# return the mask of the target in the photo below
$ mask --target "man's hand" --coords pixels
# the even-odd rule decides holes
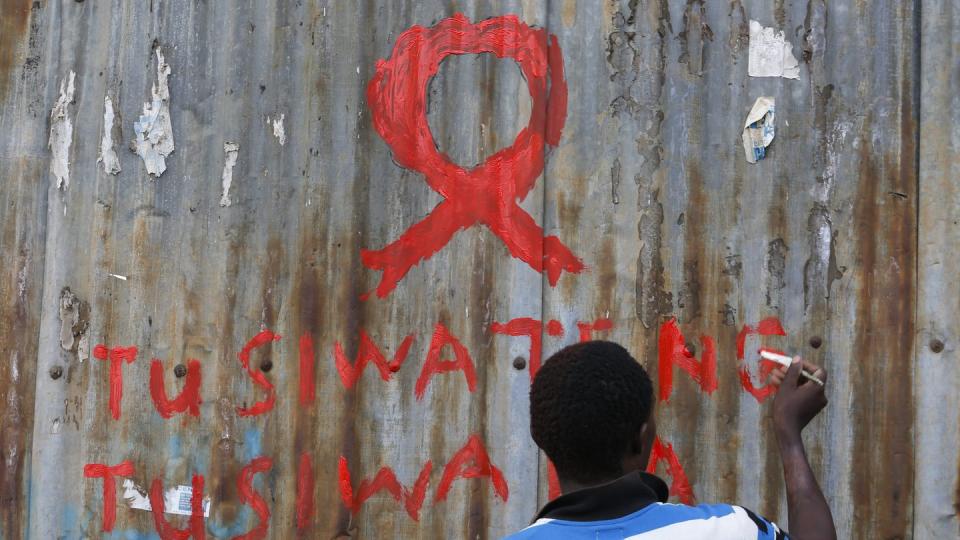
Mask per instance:
[[[774,423],[779,436],[798,436],[800,432],[828,403],[823,386],[801,376],[801,369],[804,369],[826,383],[827,379],[827,374],[825,370],[811,363],[795,358],[789,369],[779,368],[770,375],[770,382],[779,386],[773,405],[773,413]]]
[[[826,370],[796,358],[788,369],[779,368],[770,375],[770,383],[779,386],[773,405],[773,415],[784,471],[791,538],[798,540],[836,540],[836,532],[831,513],[824,496],[816,481],[807,458],[800,432],[827,404],[825,387],[800,376],[803,368],[825,383],[827,379]]]

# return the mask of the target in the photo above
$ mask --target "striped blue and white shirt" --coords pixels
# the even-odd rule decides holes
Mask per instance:
[[[790,537],[775,524],[740,506],[725,504],[691,506],[665,503],[667,488],[661,479],[645,473],[632,473],[611,483],[562,495],[544,507],[532,525],[508,537],[508,540],[671,540],[675,539],[742,540],[786,540]]]

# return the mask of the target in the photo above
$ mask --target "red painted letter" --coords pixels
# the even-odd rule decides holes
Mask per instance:
[[[673,389],[673,366],[676,365],[691,376],[704,392],[709,394],[717,389],[716,356],[714,339],[709,336],[701,336],[702,354],[702,361],[697,361],[686,345],[685,340],[674,318],[661,325],[658,345],[659,355],[658,375],[659,381],[659,401],[668,401]]]
[[[411,333],[404,339],[394,355],[393,360],[388,363],[380,349],[369,337],[365,331],[361,330],[360,335],[360,342],[356,358],[352,365],[343,350],[339,342],[334,344],[334,354],[336,366],[342,382],[346,388],[350,389],[355,385],[369,362],[373,362],[379,372],[381,378],[385,381],[389,381],[392,373],[397,372],[406,358],[414,337]]]
[[[272,466],[272,460],[267,457],[257,457],[241,470],[237,483],[241,503],[250,505],[259,518],[261,522],[245,534],[234,537],[232,540],[260,540],[266,537],[269,521],[270,513],[266,503],[252,485],[254,475],[263,472],[269,471]]]
[[[306,452],[301,452],[300,459],[297,482],[296,515],[297,529],[302,531],[308,527],[311,523],[313,514],[314,476],[313,464],[309,454]]]
[[[173,400],[168,400],[165,389],[163,375],[163,366],[161,361],[154,358],[151,362],[150,377],[150,394],[156,408],[163,418],[171,418],[174,413],[181,413],[189,410],[189,414],[193,416],[199,416],[201,376],[200,362],[191,358],[188,362],[186,377],[184,385],[179,395]]]
[[[315,397],[315,362],[314,349],[312,337],[309,332],[305,332],[301,337],[299,345],[299,398],[300,404],[305,406],[313,404]]]
[[[658,436],[654,442],[647,468],[647,472],[652,474],[655,473],[657,463],[665,460],[668,474],[671,476],[671,483],[669,489],[670,495],[678,497],[683,504],[694,504],[695,498],[689,481],[673,449],[671,444],[664,444]]]
[[[94,357],[101,360],[109,360],[109,407],[112,415],[115,420],[120,418],[123,385],[122,364],[124,361],[128,364],[132,363],[135,359],[137,355],[137,347],[121,347],[109,348],[99,343],[94,349]]]
[[[495,494],[506,503],[508,499],[509,492],[507,483],[501,471],[491,463],[489,456],[480,439],[477,435],[472,435],[463,448],[456,453],[446,466],[434,498],[435,503],[445,500],[447,496],[453,481],[457,478],[471,478],[490,477],[493,484]]]
[[[189,528],[182,530],[178,529],[170,524],[164,516],[165,509],[164,504],[164,496],[162,483],[159,478],[154,480],[150,490],[149,497],[156,531],[162,540],[185,540],[191,537],[195,540],[205,540],[205,530],[203,504],[204,477],[200,475],[193,475],[192,480],[191,513],[189,520]]]
[[[103,507],[102,530],[106,532],[111,532],[115,523],[116,512],[115,489],[114,476],[126,477],[134,474],[134,467],[130,461],[124,461],[117,465],[111,466],[100,464],[86,464],[84,467],[84,476],[88,478],[103,478]]]
[[[776,392],[776,388],[770,384],[759,387],[754,386],[745,361],[745,344],[747,335],[756,335],[767,336],[772,335],[785,336],[786,334],[779,320],[774,316],[761,321],[756,327],[745,325],[737,337],[737,355],[739,366],[738,373],[742,387],[760,403],[764,401]],[[759,374],[764,379],[770,372],[774,365],[766,361],[761,361]]]
[[[279,341],[282,337],[268,330],[264,330],[255,336],[246,344],[238,355],[242,365],[253,380],[255,384],[267,391],[268,395],[266,399],[255,403],[250,408],[237,407],[237,411],[240,416],[253,416],[263,414],[273,409],[275,398],[275,393],[273,385],[269,382],[263,372],[250,365],[250,355],[252,350],[259,347],[267,344],[273,341]]]
[[[601,331],[613,329],[613,324],[611,320],[606,318],[601,318],[592,323],[582,322],[578,322],[577,326],[579,330],[579,341],[582,342],[593,340],[593,331]]]
[[[504,324],[494,322],[490,328],[493,333],[503,334],[513,336],[525,336],[530,339],[529,360],[529,370],[530,378],[532,382],[542,364],[542,337],[543,325],[540,320],[529,318],[515,318]],[[564,335],[563,328],[559,321],[552,320],[547,323],[547,333],[552,336],[557,337]]]
[[[365,501],[378,492],[386,490],[398,503],[402,503],[406,511],[415,522],[419,520],[419,511],[422,507],[432,468],[432,461],[427,461],[413,485],[412,489],[408,489],[399,483],[392,469],[388,467],[382,467],[376,474],[372,481],[362,480],[354,495],[347,459],[341,455],[339,462],[339,483],[341,499],[352,514],[356,515]]]
[[[464,373],[469,391],[474,392],[476,384],[476,375],[473,362],[466,348],[449,331],[442,323],[438,323],[435,329],[425,363],[415,385],[415,393],[417,400],[422,399],[427,386],[434,374],[460,370]],[[440,360],[442,349],[447,345],[452,346],[456,360]]]
[[[548,489],[548,499],[552,500],[562,495],[558,474],[553,463],[548,458],[547,463]]]

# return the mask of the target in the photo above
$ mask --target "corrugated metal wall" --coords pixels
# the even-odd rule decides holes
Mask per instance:
[[[672,449],[698,501],[736,501],[785,522],[784,490],[766,405],[744,389],[759,382],[754,351],[761,344],[807,356],[831,370],[830,409],[807,430],[809,451],[844,538],[958,538],[958,351],[960,242],[960,97],[960,6],[954,1],[699,0],[419,2],[0,0],[0,388],[0,538],[156,538],[152,513],[130,508],[119,476],[114,532],[102,534],[103,480],[84,477],[84,465],[132,462],[135,485],[144,490],[158,477],[168,489],[203,474],[210,503],[207,537],[230,539],[262,523],[237,481],[256,457],[270,458],[269,470],[253,474],[252,486],[266,504],[268,538],[480,538],[500,536],[525,524],[548,496],[548,468],[527,434],[530,338],[507,335],[494,324],[525,318],[548,355],[600,320],[593,335],[625,342],[659,381],[658,331],[674,317],[698,359],[715,343],[718,388],[709,394],[677,367],[670,399],[657,405],[662,443]],[[527,66],[489,54],[448,57],[425,89],[428,125],[439,149],[458,165],[480,164],[525,132],[533,149],[566,113],[560,141],[547,140],[545,169],[517,209],[504,210],[479,187],[472,197],[438,189],[393,152],[376,128],[367,88],[405,29],[432,26],[457,13],[475,22],[507,14],[556,37],[568,89],[568,103],[532,97],[527,84],[562,81],[556,62]],[[445,196],[457,200],[453,214],[525,212],[585,263],[585,272],[562,271],[556,284],[536,270],[543,243],[523,263],[492,228],[473,224],[446,242],[436,221],[403,250],[436,249],[382,298],[373,293],[383,276],[361,251],[382,249],[419,221],[436,214]],[[170,67],[168,103],[175,149],[157,179],[128,147],[144,109],[164,106],[157,70],[158,50]],[[747,76],[750,19],[784,30],[800,61],[800,80]],[[739,141],[745,117],[758,95],[777,99],[776,137],[765,160],[748,165]],[[161,417],[150,395],[151,361],[156,358],[170,398],[193,376],[184,369],[195,358],[202,372],[200,413]],[[110,361],[99,360],[97,346],[138,348],[136,360],[122,364],[123,393],[111,415]],[[364,335],[396,363],[379,371],[374,359],[350,389],[351,368],[335,361],[371,349]],[[343,501],[347,485],[356,499],[384,465],[404,488],[376,493],[352,512]],[[747,336],[745,360],[737,360],[738,335],[778,320],[787,336]],[[512,186],[517,168],[538,158],[527,154],[485,176]],[[113,176],[98,162],[105,133],[111,136],[121,171]],[[431,68],[418,58],[397,68],[408,80],[425,82]],[[272,411],[250,417],[239,412],[268,397],[267,384],[276,395]],[[267,340],[251,351],[249,375],[237,355],[255,335]],[[489,50],[511,57],[525,44],[507,41]],[[442,46],[470,50],[476,41],[468,35]],[[105,129],[105,96],[115,109],[114,127]],[[678,471],[664,460],[656,470],[677,481]],[[383,107],[387,117],[410,109],[402,102]],[[445,331],[464,347],[444,345]],[[475,381],[460,368],[475,365]]]

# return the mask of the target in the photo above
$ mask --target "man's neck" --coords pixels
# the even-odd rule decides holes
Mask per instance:
[[[622,474],[617,474],[619,475],[600,477],[584,482],[560,476],[559,480],[562,493],[566,494],[571,492],[594,487],[608,483],[616,480],[622,476]]]

